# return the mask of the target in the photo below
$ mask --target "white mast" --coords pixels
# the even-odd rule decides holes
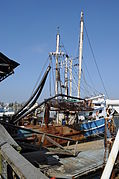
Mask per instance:
[[[65,95],[68,95],[68,63],[67,65],[68,61],[68,57],[66,55],[65,64]]]
[[[81,75],[81,69],[82,61],[82,57],[83,43],[83,24],[84,26],[83,17],[83,12],[81,12],[81,16],[80,27],[80,40],[79,53],[79,74],[78,87],[78,97],[80,97],[80,89]]]
[[[63,52],[60,50],[60,38],[59,29],[58,27],[56,38],[56,50],[55,52],[51,52],[49,53],[50,59],[53,55],[55,58],[55,95],[59,94],[59,89],[61,92],[62,93],[61,79],[59,78],[61,78],[60,73],[60,64],[59,64],[61,61],[61,57],[67,56],[65,57],[68,58],[68,55],[67,55]],[[67,92],[68,90],[68,73],[67,75],[68,71],[68,66],[67,64],[65,68],[66,78],[64,87],[66,84],[67,88]],[[58,88],[61,87],[61,89]],[[66,91],[65,92],[66,94]]]
[[[56,38],[56,54],[55,52],[56,58],[56,76],[55,89],[55,93],[57,96],[58,92],[58,83],[59,79],[58,68],[58,60],[59,50],[60,36],[58,31]]]
[[[70,61],[70,66],[69,70],[70,74],[70,96],[72,96],[72,58]]]

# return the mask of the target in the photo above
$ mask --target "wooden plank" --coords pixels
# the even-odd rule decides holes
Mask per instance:
[[[47,140],[54,145],[62,149],[64,149],[61,145],[52,139],[50,137],[46,136]]]
[[[3,125],[0,124],[0,144],[3,144],[1,143],[6,142],[15,147],[20,148],[20,147],[9,134],[5,128],[4,129]]]
[[[55,141],[49,137],[47,136],[46,135],[47,140],[53,144],[54,145],[60,148],[60,150],[62,150],[66,153],[73,156],[74,155],[76,154],[72,154],[74,153],[72,151],[67,149],[63,147]],[[57,150],[57,149],[56,148],[56,150]],[[61,151],[61,153],[62,153],[62,152]]]
[[[45,134],[43,134],[41,139],[40,148],[41,148],[45,139]]]
[[[7,143],[1,146],[1,154],[3,157],[5,159],[15,172],[20,178],[31,179],[49,179],[40,171],[41,170],[35,167],[20,154],[11,146]]]
[[[7,162],[12,168],[15,172],[20,178],[39,179],[47,179],[47,178],[40,170],[35,167],[28,161],[18,152],[11,146],[19,147],[19,146],[9,134],[6,130],[1,124],[0,126],[0,153],[1,155]]]

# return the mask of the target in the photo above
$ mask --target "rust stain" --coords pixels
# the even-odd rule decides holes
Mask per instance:
[[[44,126],[40,127],[39,125],[27,125],[29,126],[24,126],[28,129],[36,130],[37,131],[46,133],[51,134],[58,136],[65,137],[72,139],[76,141],[78,140],[82,140],[84,139],[84,135],[81,132],[67,126],[63,126],[55,125]],[[61,139],[57,138],[53,137],[55,138],[52,137],[53,140],[60,144],[65,144],[69,141]],[[41,142],[42,134],[37,134],[37,144],[40,144]],[[49,141],[48,142],[46,138],[43,143],[43,146],[50,146],[52,145]]]

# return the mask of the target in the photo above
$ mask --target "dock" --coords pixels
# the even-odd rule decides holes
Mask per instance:
[[[43,154],[45,158],[45,162],[41,161],[41,153],[37,151],[35,152],[31,152],[23,155],[32,163],[36,162],[40,169],[42,171],[48,175],[49,177],[64,178],[77,178],[89,174],[87,173],[95,172],[95,171],[103,168],[104,160],[104,140],[98,140],[96,141],[89,142],[78,144],[77,145],[77,149],[76,147],[77,155],[75,156],[64,156],[52,155],[48,155],[48,153],[42,154],[43,157]],[[72,145],[67,147],[69,148],[67,149],[74,150],[75,146],[76,145]]]
[[[34,166],[20,154],[20,147],[9,134],[4,127],[0,124],[0,176],[3,178],[16,178],[31,179],[47,179],[47,178],[39,169]]]
[[[67,146],[64,147],[60,145],[56,145],[55,147],[44,147],[38,148],[37,148],[36,152],[35,150],[31,152],[21,152],[20,146],[13,139],[2,125],[0,125],[0,134],[1,132],[0,138],[1,150],[0,148],[1,158],[1,176],[7,177],[11,172],[18,176],[22,178],[44,178],[44,179],[48,177],[50,178],[54,177],[62,179],[67,178],[65,179],[76,178],[81,178],[85,176],[92,175],[90,174],[95,173],[101,169],[101,173],[104,166],[104,155],[105,151],[104,144],[104,140],[98,140],[82,143],[77,143],[73,145],[69,142]],[[52,143],[52,139],[50,139],[51,141]],[[5,165],[3,164],[6,163]]]

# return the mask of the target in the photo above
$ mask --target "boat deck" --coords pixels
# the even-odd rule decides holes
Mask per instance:
[[[45,161],[47,160],[47,162],[43,163],[45,162],[39,162],[39,158],[41,158],[41,154],[38,152],[39,151],[26,154],[25,154],[27,157],[28,159],[30,155],[30,160],[32,157],[32,161],[33,163],[33,158],[39,166],[40,170],[44,172],[49,176],[51,177],[62,178],[77,178],[89,173],[97,170],[102,168],[103,167],[104,157],[104,140],[98,140],[96,141],[88,142],[79,144],[77,145],[77,149],[78,155],[74,156],[66,156],[50,155],[45,156]],[[69,148],[67,149],[71,149],[75,148],[75,145],[72,145],[67,147]]]

